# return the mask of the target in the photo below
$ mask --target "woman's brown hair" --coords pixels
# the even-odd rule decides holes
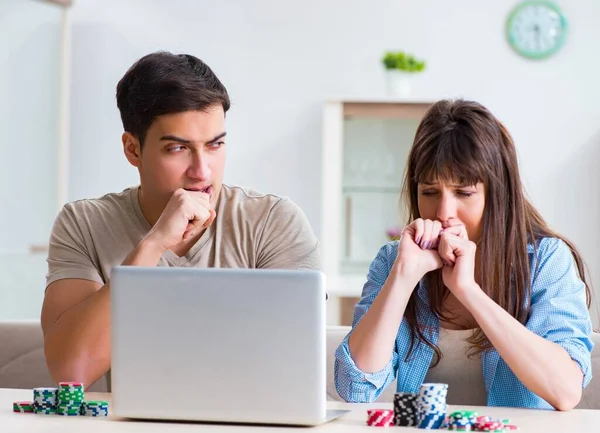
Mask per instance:
[[[528,315],[531,296],[530,266],[527,247],[531,243],[537,256],[536,242],[545,237],[561,238],[572,251],[579,274],[585,285],[588,309],[591,302],[591,292],[586,280],[585,265],[579,252],[571,242],[553,231],[526,197],[520,177],[515,146],[509,132],[492,113],[477,102],[461,100],[442,100],[431,106],[419,124],[408,159],[403,188],[404,202],[408,207],[408,214],[411,221],[421,217],[418,208],[418,184],[423,182],[450,181],[465,185],[474,185],[480,182],[484,184],[485,198],[481,239],[478,243],[480,262],[477,280],[486,294],[520,322],[524,323]],[[452,322],[453,316],[442,307],[449,292],[443,285],[440,269],[424,275],[431,309],[439,319]],[[412,294],[405,311],[405,319],[411,331],[410,355],[417,339],[434,348],[437,363],[441,357],[440,349],[426,338],[419,324],[416,289]],[[470,357],[491,348],[491,343],[478,327],[469,341],[471,345]]]

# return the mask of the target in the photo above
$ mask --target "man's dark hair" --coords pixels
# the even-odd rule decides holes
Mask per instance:
[[[176,54],[160,51],[146,55],[133,64],[118,83],[116,95],[118,108],[120,112],[124,130],[133,134],[140,140],[140,145],[144,141],[147,131],[156,117],[167,114],[171,114],[189,111],[203,111],[210,107],[221,104],[225,113],[230,107],[230,100],[226,89],[208,65],[198,58],[188,54]]]

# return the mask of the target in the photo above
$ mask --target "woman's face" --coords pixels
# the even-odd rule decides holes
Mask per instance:
[[[421,218],[440,221],[443,228],[463,224],[466,228],[469,239],[476,243],[480,240],[483,222],[483,215],[485,204],[484,186],[482,182],[470,186],[457,184],[450,182],[435,181],[431,183],[418,183],[418,207]]]

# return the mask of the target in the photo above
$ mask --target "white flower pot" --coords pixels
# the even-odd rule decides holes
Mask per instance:
[[[386,70],[387,79],[387,83],[388,93],[392,96],[408,96],[411,92],[411,86],[413,78],[416,73],[406,72],[399,70]]]

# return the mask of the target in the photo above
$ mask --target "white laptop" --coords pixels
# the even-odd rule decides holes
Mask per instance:
[[[111,279],[112,410],[115,415],[128,418],[259,424],[318,425],[342,415],[345,411],[326,411],[326,363],[325,278],[321,272],[294,270],[216,269],[152,267],[120,267],[113,268]]]

